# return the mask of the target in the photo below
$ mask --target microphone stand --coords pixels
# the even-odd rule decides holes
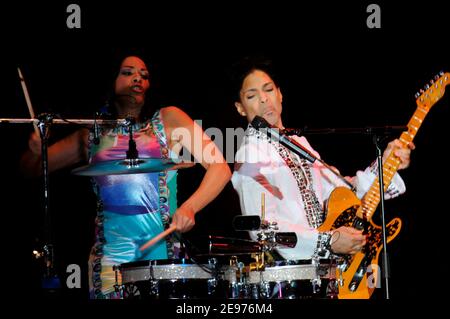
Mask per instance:
[[[299,128],[286,128],[284,131],[285,134],[290,135],[299,135],[297,136],[306,135],[314,135],[337,134],[363,134],[374,135],[372,134],[387,135],[392,134],[397,132],[400,133],[408,130],[408,126],[381,126],[379,127],[373,127],[351,128],[311,128],[305,127],[301,129]]]
[[[337,177],[343,182],[353,191],[355,191],[355,187],[348,181],[338,172],[336,170],[321,159],[315,156],[294,140],[290,138],[285,134],[286,130],[281,130],[277,128],[271,127],[269,123],[263,118],[259,116],[255,116],[250,124],[256,129],[261,131],[264,130],[263,134],[269,137],[269,138],[278,142],[297,155],[301,158],[307,159],[310,163],[319,162],[333,173]]]
[[[54,272],[54,259],[55,261],[54,248],[51,227],[51,222],[49,194],[49,180],[48,157],[48,129],[53,119],[53,115],[45,113],[38,116],[39,121],[38,124],[41,140],[41,151],[43,178],[44,200],[44,243],[42,252],[36,254],[36,258],[44,257],[44,263],[45,271],[42,280],[42,288],[53,289],[60,288],[60,280]]]
[[[377,134],[373,134],[372,138],[376,149],[377,161],[378,176],[380,193],[380,201],[381,223],[382,239],[383,249],[383,253],[382,262],[383,268],[382,272],[385,283],[385,295],[386,299],[390,299],[389,292],[389,263],[387,251],[386,226],[385,218],[384,199],[384,187],[383,170],[382,155],[382,151],[379,144],[380,138]]]
[[[382,127],[349,128],[334,129],[332,128],[318,129],[286,129],[285,134],[294,134],[298,135],[301,134],[305,135],[310,134],[331,134],[335,133],[344,134],[366,134],[371,135],[376,151],[378,178],[380,197],[381,228],[382,236],[383,253],[382,260],[382,272],[385,284],[385,295],[386,299],[390,299],[389,290],[389,279],[390,277],[389,262],[387,250],[386,225],[384,203],[384,183],[383,174],[382,151],[379,144],[381,135],[388,135],[399,132],[403,132],[408,130],[408,126],[386,126]]]

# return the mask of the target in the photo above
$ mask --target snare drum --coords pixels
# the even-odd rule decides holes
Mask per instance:
[[[334,260],[322,260],[318,263],[308,260],[297,260],[295,261],[285,261],[266,266],[263,271],[250,271],[241,275],[241,279],[231,284],[231,294],[233,298],[254,299],[295,299],[318,298],[333,298],[337,296],[337,290],[335,277],[336,273],[336,264]]]
[[[123,297],[126,299],[136,298],[143,299],[174,299],[209,298],[223,298],[226,294],[226,287],[221,279],[219,275],[218,267],[213,263],[209,264],[196,264],[188,260],[182,259],[180,260],[152,260],[133,262],[123,264],[118,267],[121,275],[122,281]]]

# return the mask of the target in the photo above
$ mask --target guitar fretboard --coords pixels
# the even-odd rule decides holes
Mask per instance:
[[[423,94],[416,100],[418,106],[407,126],[408,130],[402,133],[400,137],[401,144],[406,147],[411,142],[412,142],[430,109],[443,95],[445,87],[450,81],[449,73],[446,73]],[[362,199],[362,203],[357,212],[358,217],[367,220],[371,219],[380,201],[380,189],[377,175],[369,190]],[[383,172],[383,181],[384,191],[386,191],[398,169],[400,165],[400,160],[392,151],[383,164],[382,170]]]

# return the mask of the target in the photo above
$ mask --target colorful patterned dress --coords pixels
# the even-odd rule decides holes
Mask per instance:
[[[91,298],[120,298],[120,293],[113,287],[116,283],[116,273],[112,267],[125,263],[135,261],[172,258],[174,253],[173,244],[173,239],[162,240],[146,250],[141,252],[138,248],[164,230],[169,225],[169,219],[177,209],[176,192],[177,171],[118,175],[97,176],[93,178],[94,189],[97,195],[96,240],[91,252],[89,263],[90,289]],[[163,123],[158,110],[150,121],[133,125],[133,135],[140,158],[174,158],[168,147]],[[99,144],[95,145],[90,137],[90,163],[114,160],[125,159],[129,141],[128,127],[117,127],[113,129],[103,129]]]

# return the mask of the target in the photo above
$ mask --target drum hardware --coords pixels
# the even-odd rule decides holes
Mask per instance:
[[[339,275],[339,279],[338,280],[339,286],[343,287],[344,285],[343,272],[343,270],[344,272],[343,267],[345,267],[345,265],[341,264],[337,266],[338,271]]]
[[[42,250],[34,255],[38,258],[43,258],[45,270],[42,280],[42,288],[60,288],[60,281],[56,273],[55,267],[55,258],[53,241],[53,237],[49,204],[50,203],[49,196],[49,179],[48,156],[48,147],[49,127],[52,123],[53,117],[51,114],[44,113],[38,116],[38,125],[37,125],[40,135],[42,143],[41,144],[41,152],[43,177],[44,207],[44,236]]]
[[[246,215],[244,216],[235,216],[233,220],[233,226],[236,231],[259,231],[256,234],[258,244],[261,252],[271,252],[276,247],[281,246],[293,248],[297,242],[297,235],[293,232],[275,232],[279,229],[277,222],[270,222],[261,218],[257,215]]]
[[[195,165],[195,163],[175,162],[171,159],[159,158],[139,158],[139,153],[136,146],[136,143],[133,137],[133,126],[136,122],[133,117],[127,117],[119,123],[121,125],[127,127],[129,135],[128,146],[124,159],[105,161],[97,163],[92,163],[72,170],[72,173],[76,175],[89,176],[102,176],[109,175],[132,174],[142,173],[159,172],[166,170],[174,170],[191,167]],[[94,136],[96,135],[98,123],[98,119],[94,118]],[[149,244],[146,248],[150,246]],[[144,250],[145,248],[140,249]]]
[[[77,125],[89,129],[94,128],[94,136],[99,126],[109,127],[128,126],[132,125],[132,121],[129,119],[106,120],[97,118],[91,119],[66,119],[55,113],[43,113],[34,118],[34,112],[30,112],[32,118],[28,119],[22,118],[0,118],[0,124],[33,124],[41,138],[41,143],[43,187],[44,232],[41,238],[36,238],[36,244],[32,250],[33,259],[38,260],[42,260],[42,288],[54,290],[56,288],[60,288],[61,284],[56,272],[55,265],[55,256],[50,211],[49,205],[50,201],[48,162],[48,140],[50,127],[56,124],[67,125]],[[99,164],[91,165],[73,170],[72,173],[87,176],[93,176],[119,174],[130,174],[146,172],[159,172],[164,170],[185,168],[194,166],[194,163],[175,163],[166,159],[156,158],[135,158],[138,154],[134,151],[133,146],[135,146],[134,140],[130,141],[131,151],[124,154],[124,160],[111,162],[101,165]],[[121,290],[121,285],[116,281],[115,291]]]
[[[255,259],[255,262],[250,263],[248,271],[257,271],[264,270],[265,265],[264,256],[264,252],[260,252],[262,253],[255,253],[251,254],[251,258]]]
[[[228,280],[229,290],[229,298],[233,299],[237,299],[248,298],[251,292],[250,287],[247,283],[247,279],[250,266],[245,266],[244,262],[239,262],[237,256],[232,256],[229,263],[230,269],[234,274],[234,277],[224,277],[225,280]]]
[[[125,263],[115,269],[120,269],[122,280],[122,286],[117,286],[123,290],[123,297],[127,299],[136,297],[144,299],[148,298],[153,299],[164,299],[217,298],[226,298],[228,286],[224,285],[225,272],[215,258],[210,258],[207,264],[198,264],[190,260],[181,259],[179,260],[153,260]]]
[[[115,292],[117,292],[118,293],[123,291],[124,290],[124,286],[123,285],[119,285],[119,281],[118,279],[120,271],[120,266],[115,265],[112,267],[115,274],[115,283],[113,287],[114,287]]]
[[[272,258],[269,264],[267,258],[278,247],[294,247],[297,242],[296,234],[292,232],[278,232],[278,223],[260,219],[256,214],[248,216],[236,216],[234,222],[235,230],[256,231],[257,243],[261,247],[259,252],[252,253],[251,257],[255,260],[247,266],[239,263],[236,258],[232,258],[229,265],[236,265],[237,280],[229,285],[231,298],[248,299],[292,299],[315,298],[333,298],[337,296],[338,281],[336,281],[336,260],[322,260],[318,259],[291,261],[276,261]]]

